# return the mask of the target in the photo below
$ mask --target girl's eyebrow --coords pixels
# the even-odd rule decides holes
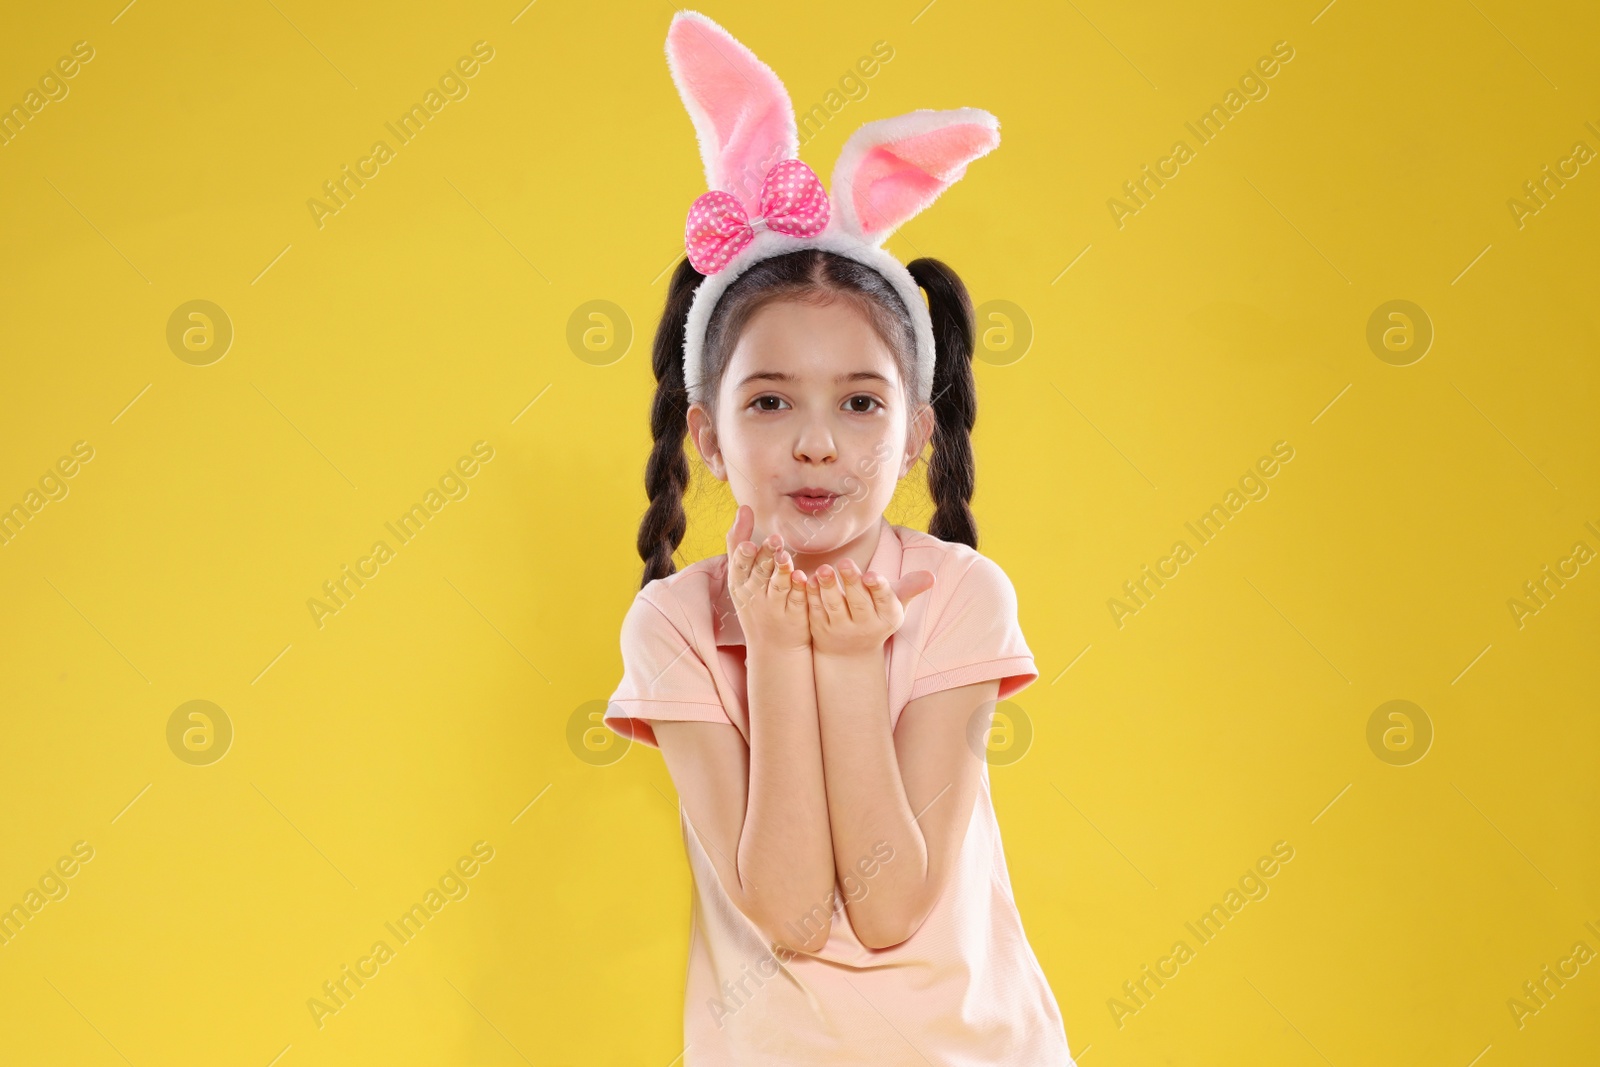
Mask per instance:
[[[759,371],[746,376],[737,386],[741,388],[755,381],[795,382],[799,378],[786,372],[772,371]],[[882,383],[886,388],[892,384],[884,375],[871,371],[857,371],[846,374],[837,375],[834,380],[837,384],[849,381],[872,380]]]

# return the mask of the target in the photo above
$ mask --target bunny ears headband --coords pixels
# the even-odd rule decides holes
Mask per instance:
[[[685,241],[690,263],[706,277],[697,287],[687,319],[684,347],[685,383],[691,400],[701,399],[703,346],[708,322],[720,296],[739,275],[761,260],[805,248],[822,248],[876,269],[893,286],[911,315],[916,343],[916,379],[909,387],[919,402],[930,401],[934,368],[934,338],[928,309],[912,274],[881,245],[899,226],[919,213],[965,174],[966,165],[998,146],[998,119],[980,109],[921,110],[865,124],[847,140],[833,169],[830,195],[809,167],[799,160],[796,120],[788,92],[772,70],[716,23],[695,11],[679,11],[672,20],[665,46],[670,72],[694,125],[710,191],[695,200],[687,217]]]

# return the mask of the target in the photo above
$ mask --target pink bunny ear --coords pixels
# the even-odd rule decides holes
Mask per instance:
[[[738,197],[750,217],[758,215],[759,192],[766,172],[780,160],[796,157],[799,146],[792,103],[777,74],[718,24],[694,10],[675,13],[666,39],[668,66],[696,130],[709,190],[721,190]]]
[[[842,149],[832,175],[831,195],[838,227],[878,246],[897,228],[934,202],[943,191],[964,176],[967,164],[993,150],[999,144],[998,119],[982,109],[962,108],[950,110],[919,109],[898,117],[867,123],[851,136]]]

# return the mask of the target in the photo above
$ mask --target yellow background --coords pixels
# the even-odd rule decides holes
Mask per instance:
[[[0,103],[16,102],[80,39],[96,54],[0,153],[4,223],[0,505],[11,507],[80,439],[95,455],[0,553],[4,704],[0,905],[15,903],[80,839],[95,854],[0,952],[0,1062],[22,1064],[668,1064],[680,1053],[689,887],[670,776],[654,750],[585,763],[568,728],[619,679],[618,625],[637,585],[651,335],[702,167],[662,53],[672,5],[206,3],[17,7],[0,36]],[[1581,941],[1600,952],[1595,700],[1600,568],[1592,561],[1520,629],[1507,602],[1581,540],[1600,551],[1595,406],[1600,163],[1591,162],[1520,229],[1506,203],[1581,140],[1600,151],[1599,15],[1588,3],[1250,4],[1223,10],[1094,2],[1008,6],[911,2],[712,6],[706,11],[769,62],[806,110],[882,39],[895,54],[801,151],[826,182],[841,144],[861,123],[922,107],[982,106],[1001,118],[1002,145],[888,247],[952,263],[979,302],[1011,301],[1032,325],[1030,350],[977,366],[980,547],[1011,575],[1042,677],[1015,702],[1035,733],[1025,758],[992,771],[1021,916],[1085,1064],[1579,1064],[1600,1041],[1600,963],[1591,962],[1520,1028],[1506,1003]],[[1120,629],[1106,605],[1280,439],[1295,449],[1270,486]],[[1108,1005],[1280,839],[1296,850],[1269,888],[1120,1028]],[[481,39],[495,57],[321,229],[306,204]],[[306,1005],[479,840],[495,857],[320,1030]],[[495,456],[337,615],[315,624],[307,604],[481,439]],[[1368,316],[1394,298],[1422,307],[1437,333],[1421,361],[1393,367],[1367,346]],[[168,317],[195,298],[224,308],[236,334],[223,359],[195,367],[167,346]],[[222,707],[235,732],[224,759],[194,767],[167,747],[168,718],[197,698]],[[1367,746],[1369,716],[1394,698],[1418,704],[1435,732],[1424,759],[1394,767]],[[1198,147],[1186,129],[1281,39],[1296,54],[1212,144]],[[1106,203],[1182,137],[1196,157],[1120,229]],[[721,484],[699,479],[681,565],[720,551],[733,506]],[[593,299],[617,303],[634,332],[627,351],[574,351],[568,319]],[[925,523],[925,494],[909,481],[890,519]]]

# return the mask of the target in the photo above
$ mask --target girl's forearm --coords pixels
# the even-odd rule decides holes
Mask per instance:
[[[747,688],[750,736],[750,767],[745,822],[740,836],[737,861],[746,894],[768,935],[792,950],[813,952],[825,945],[831,926],[835,872],[824,780],[812,654],[809,649],[770,649],[758,646],[747,648]]]
[[[927,891],[928,848],[905,793],[891,728],[883,652],[862,655],[817,654],[814,658],[819,727],[822,743],[824,777],[836,869],[860,882],[871,872],[870,890],[845,906],[853,929],[864,945],[875,949],[899,943],[911,934],[912,917],[924,915],[923,898]],[[886,854],[891,860],[877,864]]]

